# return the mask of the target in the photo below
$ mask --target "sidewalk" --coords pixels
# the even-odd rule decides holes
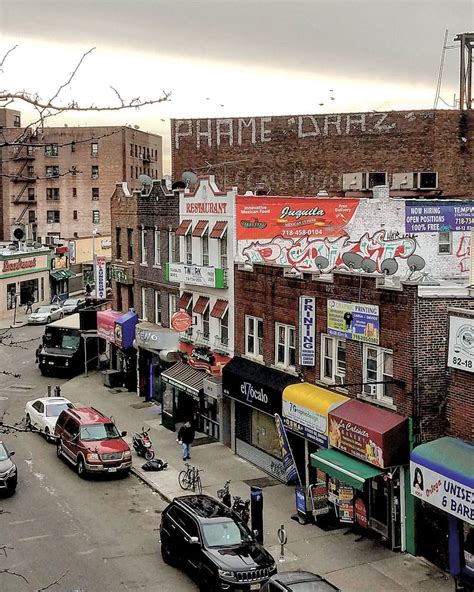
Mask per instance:
[[[276,530],[284,523],[288,536],[285,561],[278,564],[280,571],[304,569],[324,575],[332,583],[345,592],[394,592],[400,591],[421,592],[446,592],[454,590],[454,581],[428,562],[410,555],[392,552],[372,540],[359,537],[346,529],[342,529],[326,532],[314,525],[302,526],[289,518],[295,513],[294,490],[280,483],[246,461],[234,455],[230,449],[218,443],[199,443],[198,437],[192,450],[192,464],[202,469],[203,492],[216,497],[216,490],[222,487],[226,479],[231,479],[231,493],[249,498],[249,484],[254,480],[260,480],[264,497],[264,544],[278,561],[280,551]],[[131,443],[131,434],[143,425],[151,428],[150,434],[158,457],[167,461],[169,467],[166,471],[144,473],[140,468],[145,460],[134,456],[134,472],[167,501],[183,493],[178,484],[178,474],[184,467],[175,434],[161,426],[157,406],[145,402],[131,392],[118,392],[103,386],[103,376],[96,371],[87,377],[81,375],[62,385],[62,394],[77,404],[91,405],[114,417],[118,427],[128,432],[126,439]]]
[[[13,312],[9,318],[0,319],[0,330],[4,329],[21,327],[27,324],[27,319],[30,313],[26,314],[25,313],[26,306],[22,306],[17,309],[17,313],[15,318],[16,322],[14,325],[13,321],[14,317]]]

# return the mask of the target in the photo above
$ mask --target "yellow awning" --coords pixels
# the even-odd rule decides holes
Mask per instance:
[[[283,392],[283,417],[287,426],[296,428],[299,431],[309,436],[308,432],[315,432],[327,436],[328,432],[328,412],[349,400],[349,398],[322,387],[306,383],[296,383],[286,387]]]

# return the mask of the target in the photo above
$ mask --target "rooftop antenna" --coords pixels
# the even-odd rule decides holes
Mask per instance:
[[[437,84],[433,109],[437,109],[438,103],[440,97],[440,93],[442,81],[444,67],[445,57],[447,46],[448,33],[448,29],[446,29],[444,39],[439,68]]]
[[[472,69],[474,40],[474,33],[463,33],[458,35],[453,39],[460,42],[460,85],[459,108],[462,111],[472,109]]]

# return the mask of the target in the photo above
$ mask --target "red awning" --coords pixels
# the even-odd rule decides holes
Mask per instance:
[[[192,300],[192,293],[187,292],[183,292],[180,297],[177,307],[179,309],[187,309],[191,300]]]
[[[209,299],[208,297],[200,296],[197,301],[192,311],[196,313],[196,314],[200,314],[202,315],[205,311],[209,304]]]
[[[176,236],[184,236],[188,233],[191,226],[192,222],[191,220],[182,220],[180,224],[175,233]]]
[[[217,239],[221,239],[226,231],[227,229],[227,222],[225,221],[217,221],[214,226],[210,234],[210,238]]]
[[[226,312],[228,308],[228,301],[224,300],[218,299],[214,305],[211,312],[211,316],[220,319],[222,319]]]
[[[201,238],[205,233],[208,227],[208,221],[204,220],[199,220],[194,229],[193,228],[192,236]]]

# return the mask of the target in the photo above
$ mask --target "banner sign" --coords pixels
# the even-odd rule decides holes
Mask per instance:
[[[439,473],[425,467],[413,461],[410,461],[410,470],[411,492],[414,496],[452,515],[469,524],[474,525],[474,489],[453,480]]]
[[[405,229],[407,233],[434,232],[461,231],[468,231],[474,229],[474,203],[470,202],[457,202],[444,205],[443,203],[438,201],[428,202],[410,202],[405,205]]]
[[[338,510],[338,515],[340,522],[347,523],[354,523],[354,491],[352,487],[348,486],[344,486],[340,485],[338,492],[338,500],[337,504]]]
[[[96,298],[101,299],[106,299],[106,258],[101,256],[97,256],[95,262],[95,290]]]
[[[449,328],[448,367],[469,372],[474,373],[474,318],[466,318],[450,316]]]
[[[300,434],[306,439],[315,443],[324,448],[328,448],[327,425],[328,417],[314,410],[303,407],[292,401],[286,400],[284,391],[282,398],[282,412],[284,425],[290,429]]]
[[[375,305],[347,302],[327,299],[327,329],[329,334],[337,337],[344,338],[367,343],[378,344],[380,328],[379,321],[379,307]]]
[[[293,482],[297,481],[301,484],[299,476],[293,456],[288,440],[285,429],[279,414],[275,413],[275,420],[282,457],[282,461],[286,476],[287,482]]]
[[[316,298],[308,296],[301,296],[299,300],[299,334],[300,364],[303,366],[315,366],[316,348],[315,334],[316,318]]]
[[[315,485],[311,485],[310,487],[312,506],[313,516],[317,517],[315,516],[326,514],[331,510],[328,503],[328,488],[325,481],[318,481]]]
[[[111,310],[105,310],[103,311],[97,311],[97,332],[98,336],[108,341],[108,342],[115,343],[116,338],[115,333],[115,321],[125,313]]]
[[[165,279],[170,282],[179,283],[184,283],[208,287],[221,288],[226,288],[225,273],[224,268],[215,268],[207,266],[188,265],[179,263],[165,263]]]

